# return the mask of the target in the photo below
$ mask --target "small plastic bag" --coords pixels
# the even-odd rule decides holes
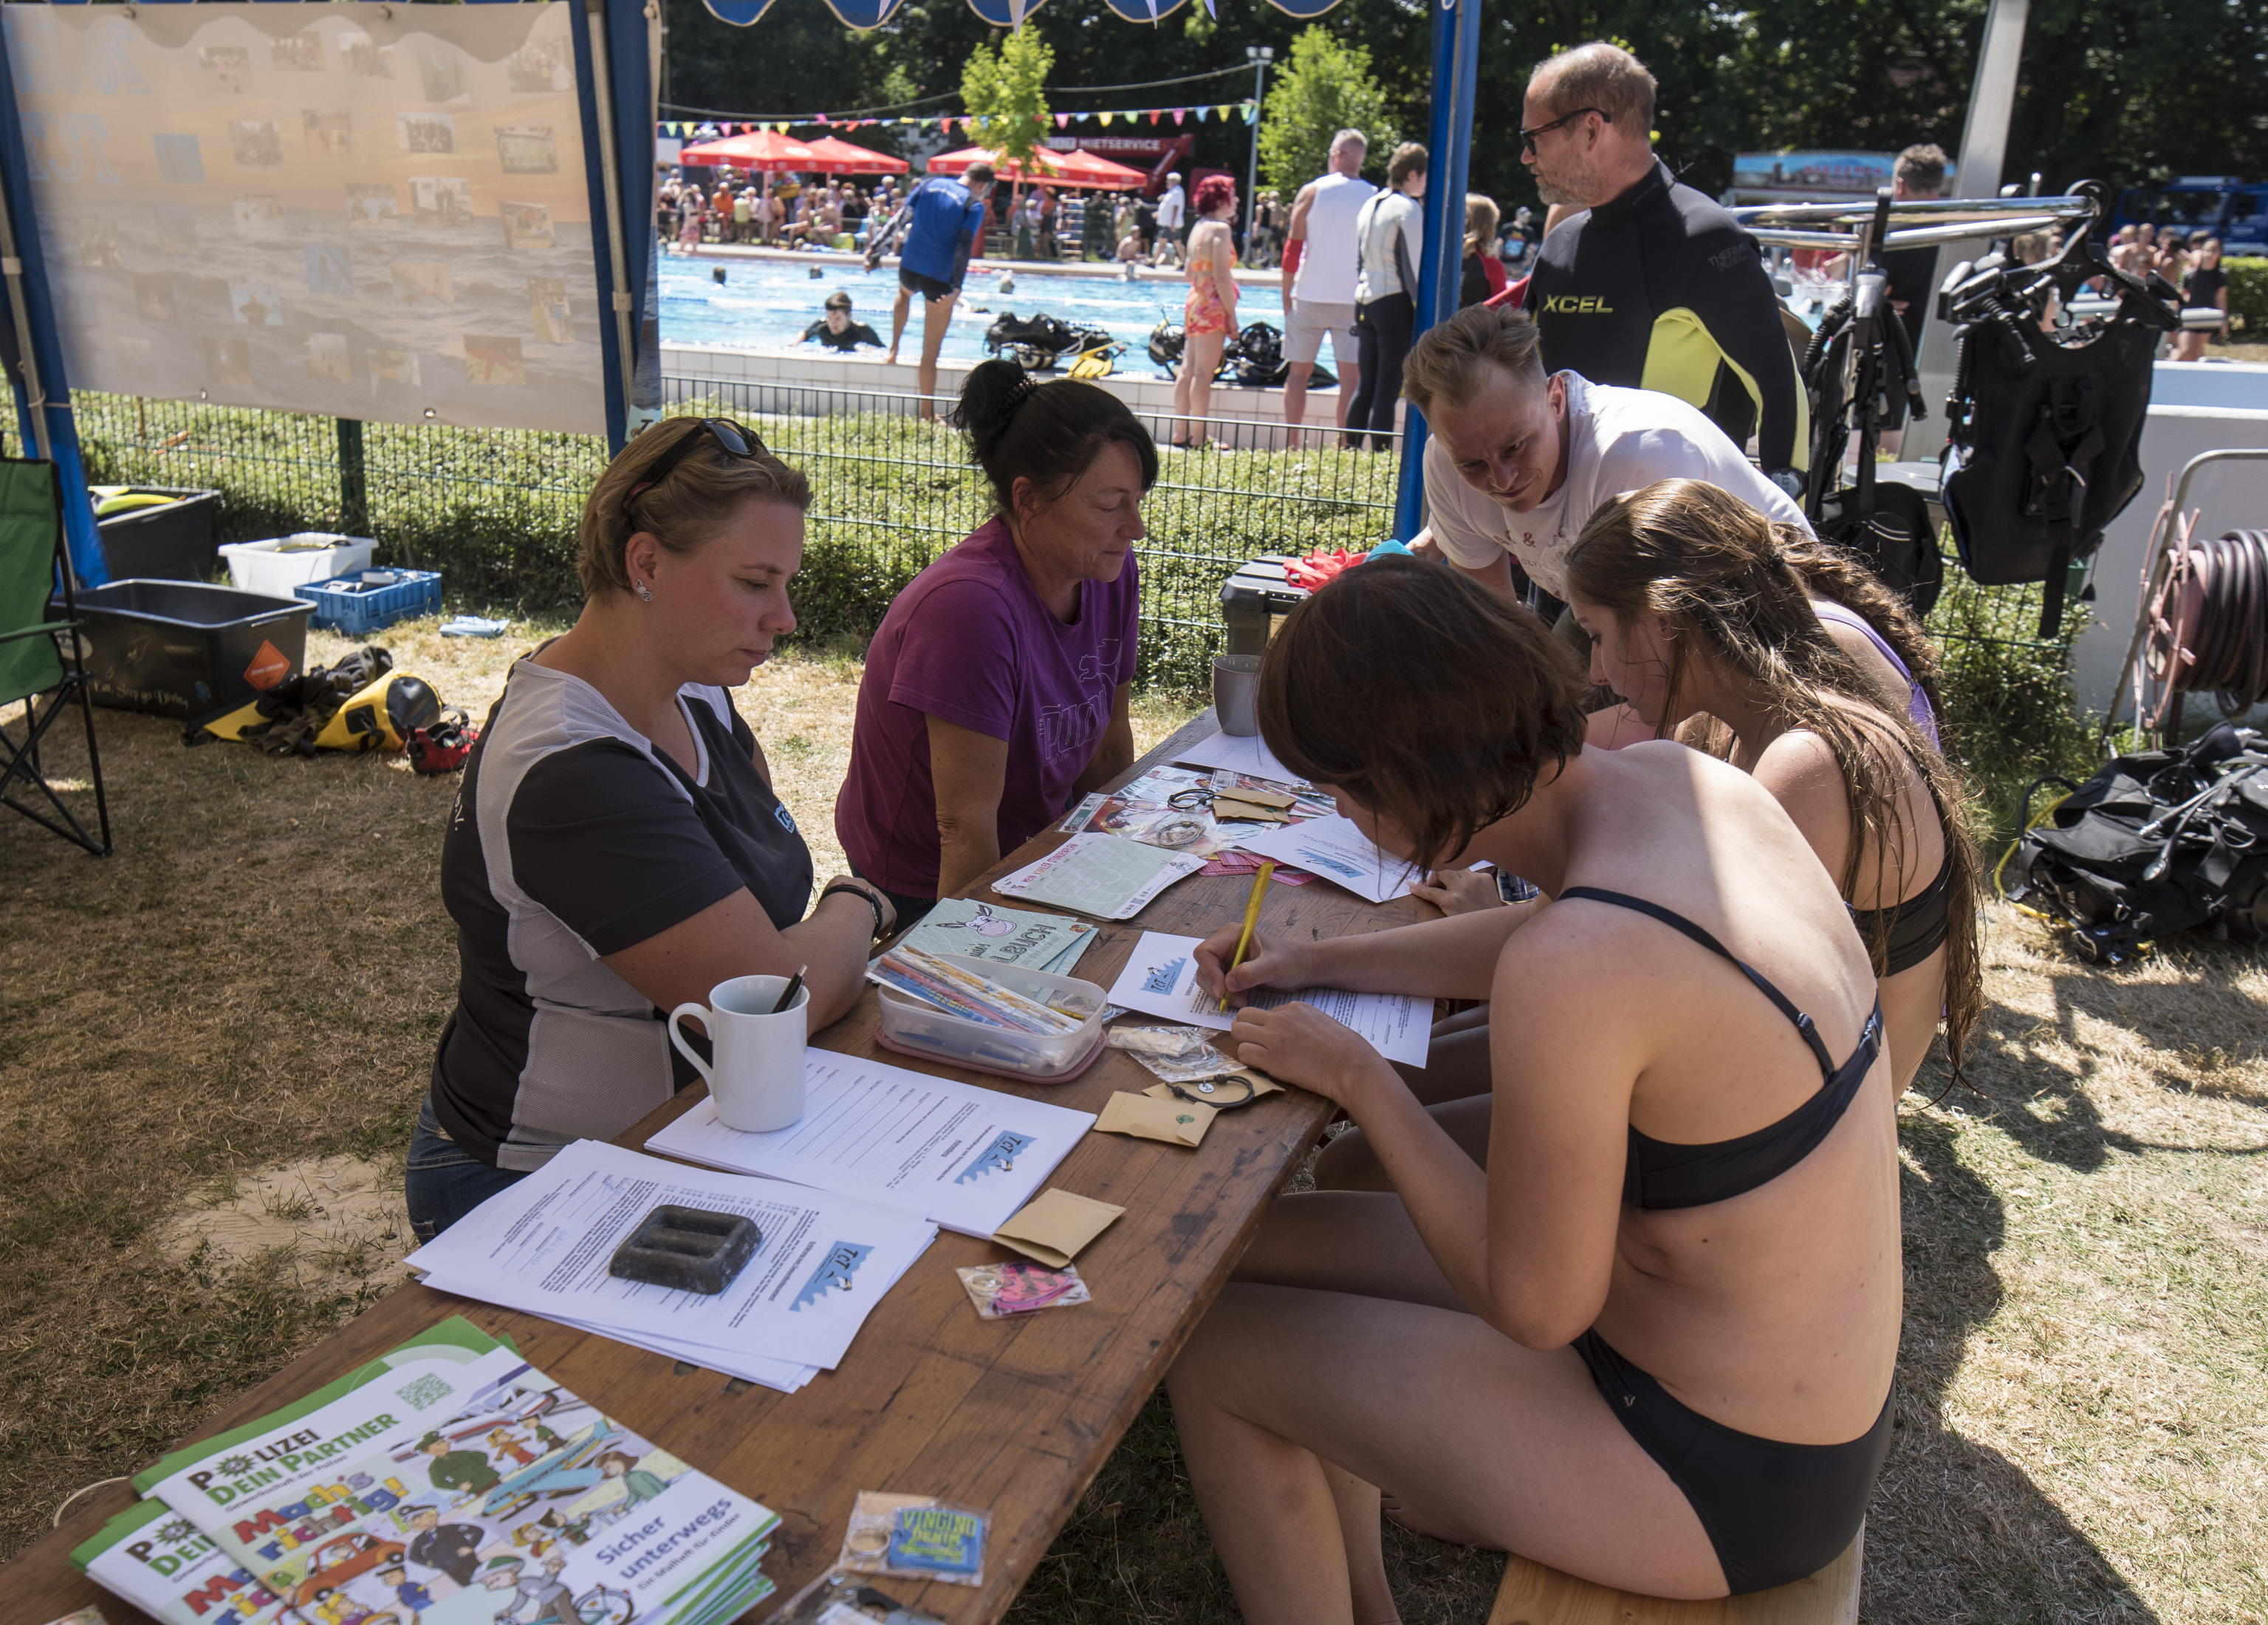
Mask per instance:
[[[915,1611],[858,1577],[837,1569],[820,1577],[792,1599],[768,1621],[768,1625],[942,1625],[934,1616]]]
[[[862,1490],[855,1502],[837,1565],[841,1569],[910,1580],[934,1580],[972,1585],[980,1585],[989,1513],[928,1496]]]
[[[982,1318],[998,1319],[1054,1306],[1067,1306],[1091,1302],[1091,1294],[1074,1267],[1051,1267],[1036,1263],[1018,1260],[957,1268],[957,1274]]]
[[[1190,1083],[1244,1070],[1242,1064],[1227,1057],[1211,1045],[1206,1030],[1192,1026],[1168,1027],[1114,1028],[1108,1038],[1111,1046],[1127,1051],[1138,1062],[1166,1082]]]

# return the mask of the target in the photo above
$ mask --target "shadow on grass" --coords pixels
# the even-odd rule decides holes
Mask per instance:
[[[1972,1332],[1995,1317],[2005,1296],[1992,1259],[2006,1242],[2006,1210],[1999,1195],[1957,1155],[1958,1123],[1933,1113],[1902,1118],[1904,1241],[1907,1289],[1894,1414],[1893,1446],[1869,1514],[1860,1615],[1870,1622],[1951,1625],[1955,1621],[2145,1621],[2155,1619],[2104,1554],[2061,1512],[2023,1470],[1999,1452],[1967,1438],[1944,1419],[1945,1400]]]
[[[1988,1057],[1977,1070],[1998,1098],[1991,1120],[2032,1156],[2086,1174],[2098,1171],[2114,1150],[2139,1154],[2156,1151],[2237,1156],[2268,1155],[2268,1142],[2175,1143],[2139,1136],[2108,1126],[2083,1082],[2087,1071],[2114,1059],[2082,1027],[2082,1020],[2146,1041],[2150,1031],[2177,1031],[2193,1042],[2177,1046],[2151,1041],[2145,1069],[2157,1087],[2178,1093],[2233,1093],[2262,1104],[2251,1089],[2231,1090],[2211,1081],[2184,1090],[2173,1080],[2183,1074],[2233,1072],[2266,1052],[2257,999],[2239,980],[2259,967],[2258,950],[2200,942],[2166,951],[2185,978],[2177,993],[2161,985],[2131,989],[2120,973],[2076,963],[2046,969],[2054,1012],[2049,1020],[1997,1003],[1986,1006],[1973,1053]],[[2162,1011],[2148,1024],[2138,1020],[2137,1002],[2177,1001],[2172,1021]],[[2048,1053],[2059,1046],[2078,1053],[2080,1062]]]

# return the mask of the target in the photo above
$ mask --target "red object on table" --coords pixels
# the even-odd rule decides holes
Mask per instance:
[[[1285,575],[1292,583],[1311,592],[1327,584],[1346,570],[1362,562],[1367,554],[1363,550],[1348,550],[1337,551],[1314,551],[1285,565]]]

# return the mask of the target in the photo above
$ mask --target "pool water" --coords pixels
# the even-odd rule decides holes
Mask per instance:
[[[826,297],[839,289],[852,296],[855,320],[867,323],[887,342],[897,284],[895,266],[887,264],[869,274],[852,255],[814,255],[802,261],[665,255],[660,262],[660,321],[664,342],[769,351],[792,345],[810,323],[821,318]],[[1100,328],[1129,346],[1116,370],[1138,376],[1162,376],[1145,351],[1150,333],[1162,318],[1179,322],[1186,285],[1177,281],[1125,282],[1115,275],[1018,272],[1013,293],[998,292],[998,270],[970,272],[941,354],[948,362],[985,359],[983,333],[998,315],[1011,311],[1025,319],[1043,312],[1071,324]],[[1281,324],[1280,303],[1270,290],[1247,288],[1240,307],[1250,318]],[[906,362],[918,358],[924,309],[915,299],[901,353]],[[861,356],[878,358],[882,351],[860,350]],[[721,268],[726,279],[718,284],[711,274]]]

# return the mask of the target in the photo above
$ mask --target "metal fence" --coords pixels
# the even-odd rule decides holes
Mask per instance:
[[[382,561],[443,570],[453,602],[558,611],[580,599],[571,565],[582,500],[607,462],[603,441],[593,437],[344,421],[242,408],[78,392],[73,398],[91,477],[96,482],[220,489],[224,542],[325,528],[376,538]],[[733,416],[756,428],[780,455],[806,471],[815,489],[799,613],[814,634],[858,636],[870,632],[897,590],[926,564],[985,521],[991,504],[960,434],[917,416],[917,396],[815,387],[666,379],[669,410]],[[1198,688],[1222,639],[1219,586],[1241,562],[1265,553],[1369,546],[1390,533],[1397,454],[1345,450],[1325,426],[1300,450],[1267,448],[1280,427],[1224,417],[1205,425],[1217,447],[1166,454],[1143,515],[1149,533],[1137,550],[1142,577],[1145,681]],[[1162,446],[1189,422],[1151,414],[1145,423]]]
[[[1162,451],[1160,476],[1143,507],[1147,536],[1136,549],[1142,580],[1145,678],[1200,688],[1224,638],[1218,596],[1222,581],[1242,563],[1264,554],[1371,546],[1391,534],[1398,446],[1381,454],[1344,449],[1327,429],[1310,432],[1307,448],[1270,448],[1280,425],[1227,417],[1197,421],[1137,411],[1162,449],[1178,434],[1208,437],[1213,445],[1195,452]],[[667,380],[671,409],[729,415],[758,429],[782,457],[807,472],[815,491],[808,523],[814,541],[845,549],[885,580],[903,580],[984,521],[994,504],[958,432],[917,417],[920,396],[790,384]]]

